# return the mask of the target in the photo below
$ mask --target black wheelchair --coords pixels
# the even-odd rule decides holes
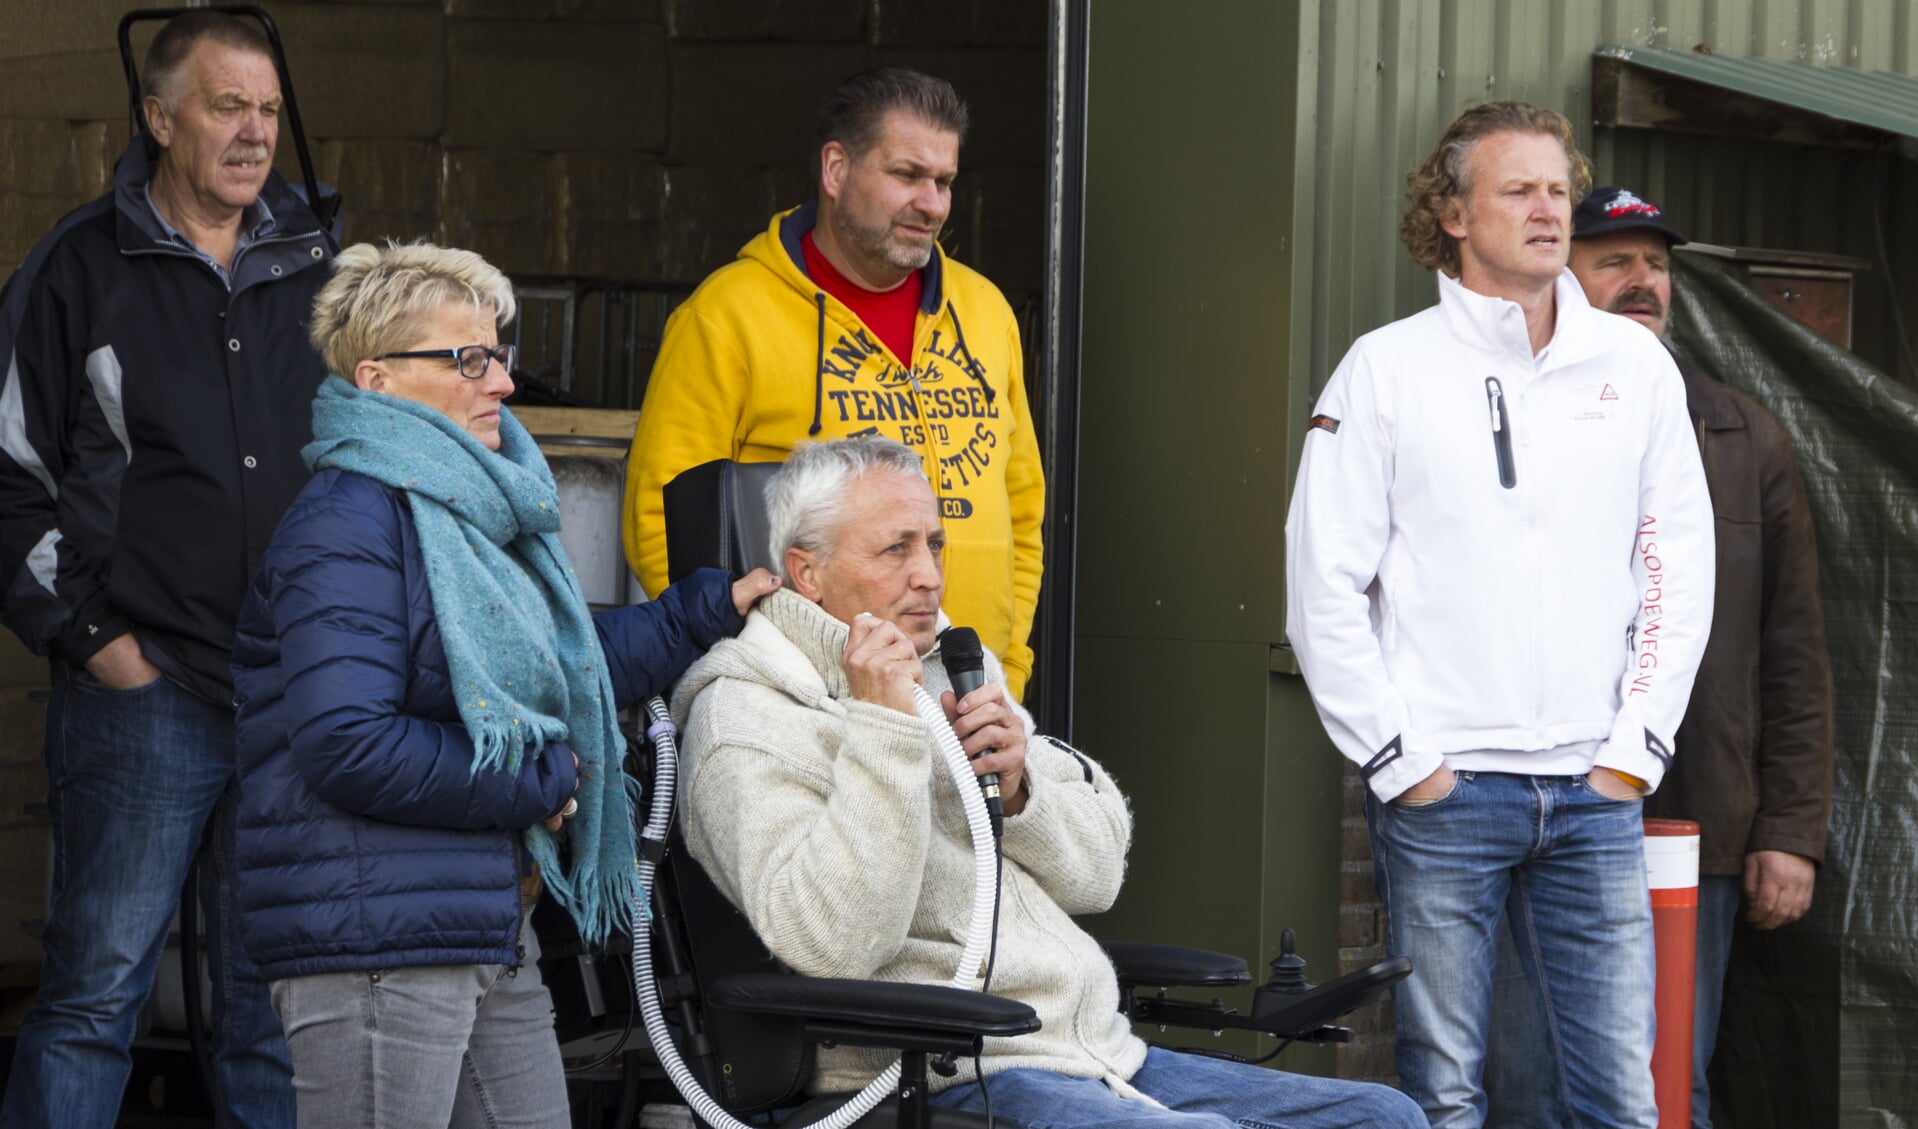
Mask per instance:
[[[950,1073],[953,1060],[980,1054],[986,1038],[1016,1037],[1039,1029],[1039,1016],[1018,1001],[945,986],[802,977],[783,967],[686,849],[675,824],[641,846],[657,872],[651,899],[650,953],[658,998],[676,1052],[701,1088],[734,1118],[790,1129],[820,1124],[852,1095],[807,1093],[815,1047],[841,1045],[897,1050],[902,1068],[891,1094],[850,1125],[849,1129],[985,1129],[982,1116],[932,1108],[928,1102],[932,1072]],[[1233,956],[1173,945],[1107,942],[1104,947],[1118,974],[1119,994],[1113,1005],[1135,1022],[1210,1030],[1237,1029],[1261,1032],[1289,1043],[1340,1042],[1351,1035],[1332,1021],[1373,1001],[1412,971],[1408,957],[1391,958],[1316,987],[1307,982],[1288,929],[1267,983],[1254,990],[1249,1015],[1218,1002],[1171,997],[1169,989],[1232,989],[1252,982],[1247,963]],[[764,564],[768,538],[761,489],[776,464],[737,464],[723,460],[689,470],[666,488],[670,573],[676,578],[702,565],[742,572]],[[578,991],[578,942],[542,931],[542,971],[553,989],[562,1029],[617,996],[603,982]],[[649,783],[646,796],[671,787],[673,770],[637,742],[628,767]],[[545,919],[554,934],[570,932],[561,914]]]

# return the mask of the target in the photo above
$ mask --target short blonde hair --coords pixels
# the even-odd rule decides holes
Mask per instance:
[[[314,301],[309,338],[331,371],[349,379],[360,361],[407,349],[419,332],[419,322],[440,306],[455,302],[470,302],[476,310],[491,308],[499,324],[510,322],[517,309],[511,281],[475,252],[441,247],[423,242],[397,244],[389,242],[384,248],[365,242],[346,248],[333,260],[331,277]]]
[[[1589,192],[1592,184],[1591,165],[1578,148],[1572,123],[1557,111],[1515,101],[1496,101],[1469,106],[1450,125],[1421,166],[1408,176],[1408,208],[1401,225],[1400,238],[1413,260],[1427,270],[1442,270],[1455,278],[1462,267],[1457,240],[1444,230],[1443,223],[1448,202],[1469,194],[1469,158],[1480,140],[1500,132],[1534,133],[1557,137],[1566,154],[1574,208]]]

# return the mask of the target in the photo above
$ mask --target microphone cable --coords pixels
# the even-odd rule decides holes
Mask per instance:
[[[993,843],[995,858],[994,891],[994,902],[989,946],[981,988],[981,994],[989,994],[996,958],[1004,861],[1002,841],[996,836]],[[975,1080],[981,1095],[988,1129],[994,1129],[994,1118],[988,1084],[983,1070],[981,1053],[974,1053]]]

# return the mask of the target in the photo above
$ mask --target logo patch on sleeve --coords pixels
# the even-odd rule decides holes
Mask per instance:
[[[1321,414],[1312,416],[1308,425],[1308,431],[1312,429],[1321,429],[1333,434],[1339,431],[1341,421],[1336,418]]]

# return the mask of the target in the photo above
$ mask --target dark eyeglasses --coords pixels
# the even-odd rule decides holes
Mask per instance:
[[[416,358],[443,359],[455,361],[460,374],[467,379],[479,380],[487,374],[489,360],[497,360],[510,376],[514,368],[517,356],[517,346],[509,342],[491,348],[478,344],[442,349],[394,352],[376,356],[373,360]]]

